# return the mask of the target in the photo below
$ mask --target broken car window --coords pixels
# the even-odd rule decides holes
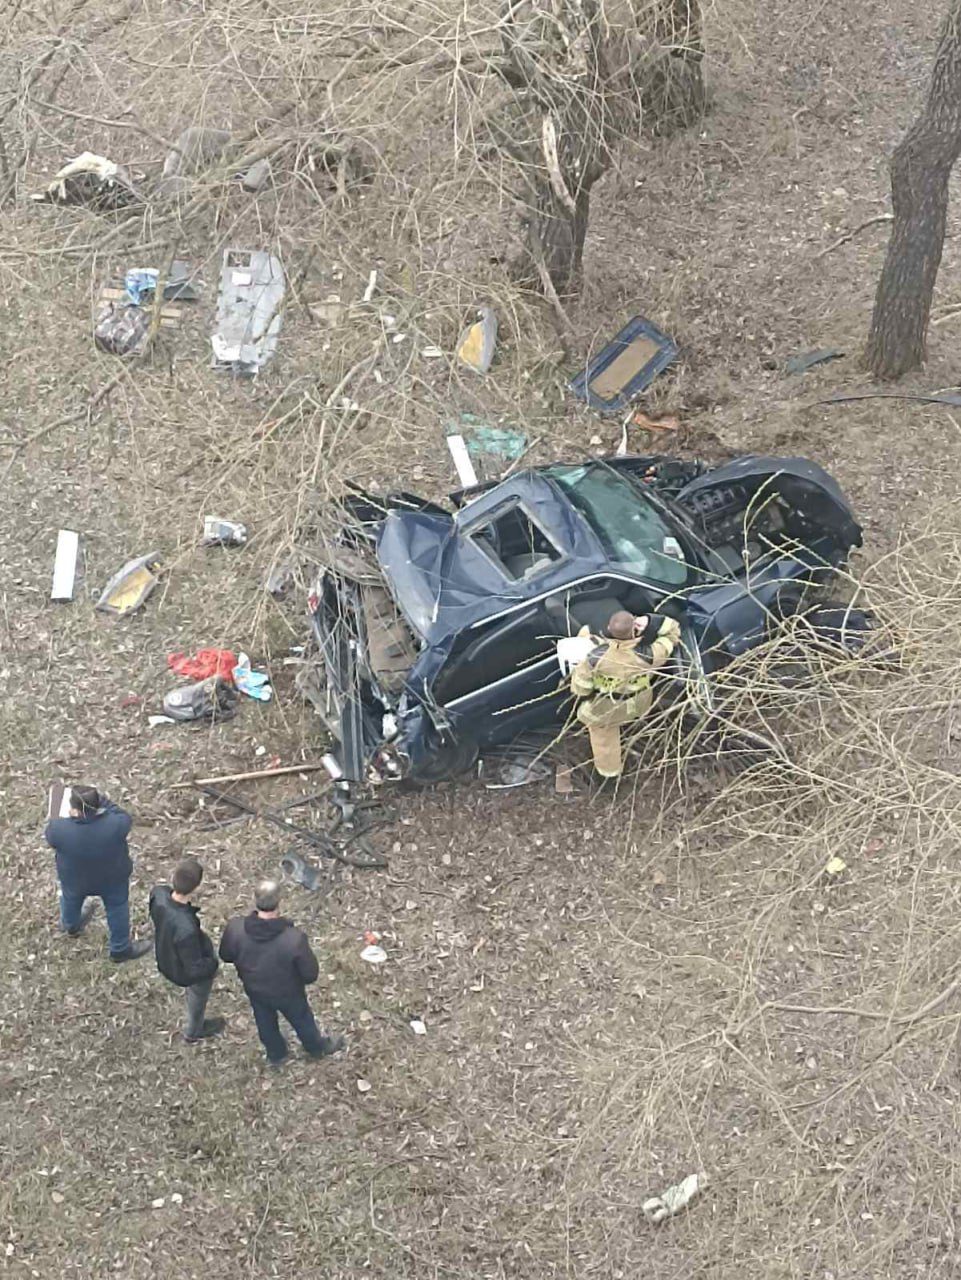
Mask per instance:
[[[562,558],[562,553],[520,504],[515,504],[499,512],[486,522],[469,530],[468,535],[475,544],[507,578],[517,581],[531,577]]]
[[[571,502],[585,518],[613,561],[650,580],[672,586],[684,585],[690,570],[684,560],[677,557],[678,543],[674,533],[656,509],[627,478],[604,466],[585,465],[552,468],[546,473],[559,484]]]

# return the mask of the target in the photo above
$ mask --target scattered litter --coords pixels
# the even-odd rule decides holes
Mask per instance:
[[[836,877],[843,873],[846,869],[847,865],[841,857],[835,855],[826,864],[824,870],[827,875],[831,877]]]
[[[487,790],[512,789],[545,780],[550,774],[550,764],[542,759],[538,759],[536,753],[525,756],[518,756],[498,761],[494,780],[485,784]]]
[[[695,1195],[707,1185],[707,1176],[703,1172],[690,1175],[681,1182],[668,1188],[660,1195],[647,1200],[641,1206],[642,1212],[651,1223],[657,1224],[677,1214],[687,1206]]]
[[[472,488],[478,484],[478,478],[469,455],[468,448],[463,436],[455,433],[447,435],[446,440],[460,483],[464,488]]]
[[[481,425],[470,429],[466,437],[467,451],[474,456],[490,456],[510,462],[519,459],[527,448],[528,442],[527,436],[520,431]]]
[[[427,1031],[425,1023],[419,1019],[411,1019],[409,1024],[414,1034],[418,1036],[426,1035]]]
[[[50,600],[58,602],[67,602],[72,600],[75,586],[76,566],[79,550],[79,533],[61,528],[58,535]]]
[[[199,296],[199,290],[191,278],[192,272],[190,263],[176,259],[172,264],[164,286],[163,297],[164,301],[196,301]],[[159,268],[131,268],[124,275],[124,291],[127,299],[137,305],[141,304],[155,293],[160,274]]]
[[[173,197],[185,193],[190,187],[188,176],[199,172],[210,164],[224,152],[231,140],[231,133],[227,130],[205,127],[192,126],[183,130],[176,140],[175,145],[166,155],[163,167],[163,175],[157,187],[157,194],[162,197]]]
[[[363,937],[365,942],[372,945],[378,943],[380,940],[380,934],[371,930],[365,930]]]
[[[278,599],[284,595],[293,583],[295,574],[300,561],[296,558],[290,558],[280,562],[272,568],[266,579],[265,588],[269,594]]]
[[[173,1193],[170,1197],[171,1203],[179,1205],[183,1203],[183,1195],[180,1193]]]
[[[95,345],[104,352],[119,356],[139,355],[143,352],[150,327],[150,314],[135,304],[108,301],[98,315],[94,330]]]
[[[167,715],[155,714],[148,716],[148,724],[151,728],[155,728],[176,723],[174,719]]]
[[[360,954],[360,958],[367,963],[373,965],[379,965],[385,963],[389,957],[386,952],[380,945],[372,944],[364,948]]]
[[[567,767],[557,766],[555,774],[555,793],[562,795],[567,795],[572,794],[574,790],[573,775],[574,771],[572,767]]]
[[[196,683],[169,691],[163,699],[163,711],[173,719],[181,722],[205,719],[228,719],[236,713],[237,694],[229,682],[216,675]]]
[[[207,648],[199,650],[193,657],[188,657],[182,652],[171,653],[167,659],[168,668],[177,674],[195,681],[207,679],[212,676],[218,676],[229,683],[233,678],[233,672],[239,660],[234,652],[218,648]]]
[[[300,885],[309,891],[317,891],[322,887],[324,876],[320,869],[310,864],[294,850],[290,850],[282,857],[280,865],[285,877]]]
[[[240,546],[246,543],[248,535],[246,526],[242,523],[211,516],[206,516],[204,520],[204,528],[202,546]]]
[[[267,702],[271,700],[273,693],[269,675],[264,672],[252,670],[248,655],[240,653],[232,672],[232,678],[237,689],[242,693],[258,701]]]
[[[421,348],[421,355],[426,358],[432,359],[443,358],[445,354],[443,350],[436,346],[431,345]]]
[[[457,345],[456,354],[461,363],[481,374],[486,374],[490,369],[495,350],[498,327],[496,314],[491,307],[485,305],[478,309],[478,319],[470,324],[463,330]]]
[[[35,201],[65,205],[86,205],[100,212],[116,210],[144,202],[144,197],[135,190],[128,171],[105,157],[88,152],[83,152],[60,169],[45,190],[32,196]]]
[[[285,290],[283,270],[278,259],[267,252],[231,249],[224,252],[215,330],[211,338],[214,368],[231,368],[237,374],[256,376],[261,368],[274,354],[282,321],[281,311]]]
[[[370,272],[367,285],[362,296],[363,303],[370,303],[372,299],[377,286],[378,277],[378,273],[376,269],[372,269]]]
[[[642,411],[638,410],[630,418],[631,425],[646,430],[656,432],[677,431],[680,427],[680,422],[676,416],[670,415],[654,419]]]
[[[636,316],[595,356],[589,360],[584,370],[573,378],[569,384],[572,392],[590,406],[602,413],[617,413],[626,408],[633,398],[647,387],[655,377],[677,359],[680,351],[674,341],[641,316]]]
[[[155,1209],[159,1209],[164,1207],[165,1203],[165,1199],[162,1197],[155,1199],[151,1201],[151,1207]]]
[[[339,294],[331,294],[321,302],[310,304],[309,309],[311,315],[329,327],[334,328],[341,324],[346,314],[346,307]]]
[[[845,357],[846,352],[837,348],[822,348],[798,354],[787,359],[784,366],[785,374],[794,375],[803,373],[815,366]]]
[[[125,694],[121,699],[119,704],[122,709],[128,709],[134,707],[138,707],[142,704],[143,700],[141,696],[131,691]]]
[[[110,579],[97,603],[96,609],[119,616],[124,616],[140,608],[160,581],[154,572],[160,568],[159,552],[153,552],[129,561]]]
[[[357,1079],[356,1086],[359,1093],[367,1093],[371,1091],[372,1085],[366,1079]]]
[[[252,164],[241,176],[241,183],[244,190],[250,193],[257,193],[265,187],[271,178],[271,166],[268,158],[263,157]]]

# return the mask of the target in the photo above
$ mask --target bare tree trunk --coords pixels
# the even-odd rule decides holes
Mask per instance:
[[[592,187],[610,167],[617,136],[636,130],[643,114],[657,123],[668,109],[677,123],[699,116],[704,101],[700,65],[700,0],[657,0],[653,8],[639,0],[622,0],[619,19],[602,10],[602,0],[504,0],[502,31],[504,55],[500,74],[516,91],[512,106],[513,122],[502,129],[508,152],[518,163],[524,191],[521,201],[526,253],[516,268],[522,279],[540,284],[559,301],[579,291]]]
[[[884,267],[879,281],[865,357],[868,368],[879,378],[895,379],[924,363],[930,309],[942,254],[948,206],[948,187],[951,170],[961,152],[961,0],[951,0],[935,59],[930,86],[922,113],[893,153],[891,167],[893,226]]]

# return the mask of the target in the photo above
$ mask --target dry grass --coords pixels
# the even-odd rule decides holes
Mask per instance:
[[[809,452],[836,470],[866,519],[868,564],[857,574],[896,632],[904,663],[884,673],[827,661],[806,687],[773,688],[778,649],[730,673],[730,712],[779,741],[780,751],[732,775],[704,760],[677,776],[675,741],[662,768],[617,802],[535,788],[494,794],[471,782],[395,801],[388,874],[346,873],[323,896],[289,898],[325,960],[316,1007],[352,1042],[346,1061],[266,1078],[237,985],[225,974],[213,1003],[231,1016],[227,1039],[193,1054],[175,1042],[175,995],[145,966],[115,970],[102,961],[102,921],[72,948],[53,932],[54,884],[40,836],[44,784],[56,772],[103,784],[137,814],[135,917],[141,925],[146,890],[185,847],[206,861],[205,919],[215,932],[286,848],[277,832],[242,824],[216,829],[174,781],[317,750],[317,731],[281,661],[303,638],[302,585],[280,604],[264,597],[262,578],[348,476],[442,493],[450,478],[442,432],[463,411],[543,437],[533,460],[612,445],[621,431],[572,407],[551,309],[510,282],[497,172],[475,159],[484,114],[503,89],[479,64],[493,40],[494,9],[256,4],[61,5],[53,13],[13,0],[0,61],[0,364],[4,501],[0,506],[0,697],[4,1000],[0,1012],[0,1265],[13,1276],[500,1277],[947,1275],[957,1272],[956,998],[916,1017],[954,978],[957,891],[958,431],[941,411],[871,403],[844,410],[804,407],[838,383],[857,384],[853,360],[792,381],[766,366],[792,351],[835,342],[854,353],[864,331],[884,233],[869,231],[818,261],[819,251],[886,205],[877,157],[909,120],[933,33],[899,0],[865,11],[817,5],[712,11],[707,36],[714,107],[702,130],[661,141],[628,137],[596,194],[584,299],[569,312],[579,359],[639,309],[685,343],[685,361],[648,405],[681,414],[680,450]],[[250,152],[270,148],[275,185],[254,199],[210,171],[185,206],[118,221],[26,202],[67,156],[89,147],[155,176],[168,142],[187,124],[231,125]],[[219,255],[229,243],[271,247],[292,281],[277,358],[256,385],[234,384],[206,367]],[[150,731],[127,690],[156,706],[169,650],[222,642],[270,661],[279,697],[213,730]],[[195,261],[205,292],[180,333],[131,366],[95,352],[90,335],[94,299],[106,279],[172,252]],[[93,613],[92,599],[121,560],[159,546],[169,572],[146,611],[118,625]],[[494,299],[503,332],[494,372],[484,381],[420,353],[427,344],[449,351],[466,314],[483,296]],[[360,139],[374,180],[342,197],[307,160],[343,134]],[[642,1199],[700,1167],[713,1186],[686,1216],[654,1232],[639,1216]],[[84,532],[83,579],[72,607],[45,604],[57,527]],[[197,548],[205,512],[247,520],[252,542],[236,554]],[[937,328],[925,388],[954,382],[953,329]],[[392,961],[378,974],[358,960],[364,928],[381,930]],[[335,292],[347,308],[341,324],[329,330],[308,309]],[[939,308],[949,314],[957,241],[948,240]],[[836,881],[822,873],[834,853],[848,864]],[[371,305],[360,301],[373,267],[379,284]],[[407,1020],[420,1014],[429,1034],[415,1040]],[[280,801],[313,783],[274,788]]]

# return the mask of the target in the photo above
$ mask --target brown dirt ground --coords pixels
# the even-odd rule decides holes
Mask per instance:
[[[498,263],[497,231],[475,214],[492,193],[460,155],[483,94],[447,61],[339,83],[336,117],[377,151],[375,182],[344,209],[293,162],[321,133],[302,96],[343,62],[342,29],[379,21],[389,44],[457,23],[440,5],[414,17],[275,0],[220,6],[160,0],[103,31],[107,4],[12,8],[1,79],[7,161],[28,141],[27,181],[0,214],[0,734],[3,738],[0,968],[0,1269],[12,1276],[303,1277],[804,1277],[957,1274],[959,1157],[955,1006],[899,1030],[884,1018],[922,1007],[950,979],[957,934],[957,760],[953,722],[958,629],[941,634],[943,714],[852,746],[844,776],[799,796],[703,770],[681,788],[658,781],[611,802],[539,788],[494,794],[476,780],[392,799],[388,873],[345,873],[323,897],[291,891],[287,905],[323,957],[314,1006],[351,1044],[345,1058],[267,1077],[237,982],[223,974],[211,1007],[230,1016],[225,1039],[192,1051],[175,1040],[179,1006],[149,961],[117,970],[105,963],[102,915],[75,944],[55,932],[55,876],[41,837],[45,786],[53,776],[94,780],[136,813],[134,923],[142,931],[147,891],[187,849],[205,860],[204,919],[215,934],[286,848],[277,831],[244,823],[216,830],[178,780],[210,772],[317,757],[320,736],[282,661],[304,637],[302,583],[281,606],[263,596],[262,579],[322,495],[345,475],[439,490],[451,481],[442,425],[466,410],[543,435],[535,460],[611,445],[617,433],[564,398],[565,363],[544,306],[511,290]],[[713,12],[708,29],[712,109],[699,132],[628,143],[596,194],[583,299],[570,313],[582,355],[639,309],[680,339],[686,357],[651,400],[684,419],[678,449],[715,457],[746,450],[808,454],[835,470],[864,519],[868,563],[924,528],[956,536],[961,432],[951,411],[891,401],[828,408],[820,396],[867,385],[857,366],[886,233],[876,226],[820,258],[835,239],[888,206],[884,156],[913,116],[932,50],[935,16],[902,0],[772,3]],[[149,169],[184,123],[223,123],[291,135],[275,189],[256,199],[219,189],[185,226],[148,220],[111,236],[111,220],[26,201],[66,157],[86,147]],[[376,264],[381,291],[329,332],[292,298],[276,360],[255,385],[237,385],[206,366],[219,250],[232,242],[277,248],[308,302],[335,292],[355,302]],[[64,422],[120,370],[90,339],[94,298],[105,280],[168,249],[173,226],[178,253],[200,263],[206,290],[181,333],[124,376],[102,407]],[[213,730],[149,729],[145,718],[168,686],[166,653],[225,643],[270,663],[279,697]],[[467,307],[492,294],[503,322],[498,364],[483,382],[415,354],[426,341],[449,349]],[[169,571],[141,614],[119,623],[92,610],[102,583],[125,558],[156,548]],[[712,1185],[688,1214],[655,1231],[639,1213],[643,1199],[698,1168]],[[72,606],[46,601],[57,528],[83,531],[82,579]],[[200,550],[196,534],[204,512],[246,519],[254,536],[241,552]],[[915,390],[956,385],[955,322],[944,319]],[[843,346],[849,358],[793,380],[768,366],[799,350]],[[958,229],[951,221],[935,318],[957,305]],[[364,407],[359,417],[325,403],[348,369],[377,353],[344,389]],[[358,960],[365,928],[381,932],[391,960],[377,972]],[[957,574],[956,552],[933,541],[918,572]],[[843,721],[809,748],[825,778]],[[47,71],[27,86],[66,17],[70,36]],[[843,883],[826,886],[819,871],[833,852],[850,863]],[[913,601],[957,602],[956,591],[920,585]],[[272,800],[312,790],[311,781],[273,786]],[[873,1008],[879,1021],[829,1012],[854,1005]],[[403,342],[385,339],[384,314],[396,315]],[[275,104],[300,95],[300,105],[280,123]]]

